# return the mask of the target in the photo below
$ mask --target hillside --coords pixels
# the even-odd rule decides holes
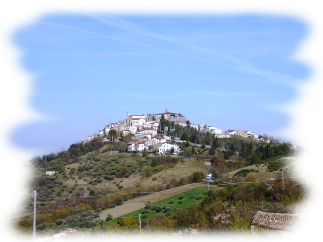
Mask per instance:
[[[92,219],[96,219],[92,224],[100,224],[111,208],[116,208],[121,205],[129,207],[127,211],[132,211],[143,207],[147,201],[157,202],[168,197],[196,187],[207,186],[202,180],[207,172],[213,174],[216,184],[220,185],[229,182],[261,181],[273,177],[280,177],[282,169],[286,179],[290,176],[295,159],[282,156],[280,151],[275,154],[278,145],[253,144],[254,148],[243,154],[243,150],[238,154],[229,150],[215,149],[213,154],[209,148],[194,147],[186,143],[181,144],[181,155],[157,155],[153,149],[148,152],[133,152],[121,151],[126,143],[103,142],[99,139],[91,142],[88,150],[81,155],[84,144],[71,145],[70,149],[56,154],[50,154],[41,158],[37,156],[31,160],[34,171],[34,175],[28,179],[29,191],[37,190],[37,224],[40,232],[50,230],[59,226],[60,221],[90,211],[94,212]],[[33,204],[31,198],[22,210],[22,214],[31,214],[19,219],[16,223],[20,230],[28,231],[31,225]],[[225,139],[218,142],[236,143],[238,147],[244,146],[238,142],[253,143],[247,139]],[[260,159],[259,154],[263,147],[267,147],[267,151],[272,149],[270,158]],[[47,171],[55,171],[54,175],[45,175]],[[135,206],[131,207],[132,201]],[[254,158],[256,163],[252,164]]]

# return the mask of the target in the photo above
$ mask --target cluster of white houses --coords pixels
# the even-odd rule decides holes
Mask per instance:
[[[173,149],[174,153],[179,152],[179,147],[175,144],[170,144],[170,138],[165,135],[159,136],[157,133],[161,117],[163,116],[168,121],[182,126],[186,126],[188,121],[185,116],[179,113],[172,113],[166,108],[165,113],[149,114],[146,115],[142,114],[132,114],[128,112],[126,119],[120,120],[117,122],[108,124],[101,130],[97,133],[88,136],[88,142],[95,138],[108,136],[110,130],[116,130],[119,134],[123,133],[123,136],[130,134],[134,135],[133,140],[128,143],[128,151],[140,151],[149,150],[150,145],[155,147],[153,148],[158,148],[160,154]],[[203,133],[208,132],[219,138],[228,138],[235,134],[246,138],[250,137],[259,138],[252,131],[236,130],[228,130],[223,133],[221,129],[216,128],[210,125],[190,124],[190,126]]]

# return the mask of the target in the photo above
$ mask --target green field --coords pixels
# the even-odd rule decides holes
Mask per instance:
[[[163,207],[165,203],[166,207],[170,207],[170,213],[174,212],[177,208],[189,209],[187,208],[189,208],[191,204],[195,204],[200,202],[203,198],[203,196],[206,190],[206,188],[196,188],[179,194],[160,201],[155,203],[150,204]],[[158,212],[152,211],[150,208],[147,214],[147,218],[142,218],[143,214],[143,210],[145,209],[140,209],[134,212],[121,216],[123,218],[127,218],[132,217],[137,220],[139,220],[139,214],[141,214],[142,221],[146,220],[147,219]],[[104,224],[107,225],[113,225],[117,224],[117,218],[115,218],[110,221],[105,221]],[[183,201],[180,205],[179,203],[180,199],[179,198],[182,194],[185,197],[181,200]],[[167,215],[166,214],[166,213],[163,208],[163,210],[159,213]],[[175,200],[173,204],[169,204],[171,200]],[[192,194],[194,196],[195,194],[195,198],[192,198]],[[198,200],[198,198],[200,194],[200,198]]]

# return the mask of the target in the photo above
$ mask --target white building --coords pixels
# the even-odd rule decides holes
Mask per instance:
[[[222,130],[220,129],[218,129],[212,126],[209,126],[208,128],[210,133],[215,134],[222,134]]]
[[[56,174],[55,173],[55,171],[46,171],[45,174],[49,176]]]
[[[132,134],[135,134],[136,133],[138,128],[135,126],[131,126],[127,128]]]
[[[159,143],[165,143],[166,141],[166,139],[162,136],[155,136],[155,138],[158,142]]]
[[[154,138],[146,141],[144,141],[146,146],[147,146],[147,147],[152,145],[157,144],[159,143],[157,139]]]
[[[172,144],[168,143],[164,143],[159,147],[159,151],[158,154],[166,154],[166,152],[172,149],[173,147],[174,149],[174,153],[179,153],[180,151],[180,150],[179,146]]]
[[[132,141],[128,143],[128,151],[140,151],[138,152],[144,151],[146,147],[144,142],[142,141]]]
[[[122,133],[124,136],[130,134],[132,132],[128,129],[126,129],[122,131]]]
[[[236,131],[234,130],[227,130],[226,129],[225,134],[234,135],[236,134]]]
[[[131,115],[131,113],[129,112],[127,112],[126,125],[127,127],[134,126],[142,126],[144,122],[148,121],[146,120],[146,116],[144,114],[136,115]]]

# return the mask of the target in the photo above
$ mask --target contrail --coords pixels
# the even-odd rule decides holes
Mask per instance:
[[[223,52],[216,50],[210,50],[203,47],[188,43],[168,36],[157,34],[146,29],[134,22],[125,19],[110,15],[102,14],[95,12],[94,11],[58,0],[37,0],[40,2],[52,5],[52,6],[70,11],[87,17],[109,26],[144,35],[153,38],[185,47],[189,49],[198,51],[203,54],[209,56],[214,59],[220,60],[230,66],[234,69],[257,76],[263,77],[269,81],[291,87],[300,91],[319,95],[323,95],[323,90],[320,88],[304,80],[281,73],[257,67],[254,63],[249,62]]]

